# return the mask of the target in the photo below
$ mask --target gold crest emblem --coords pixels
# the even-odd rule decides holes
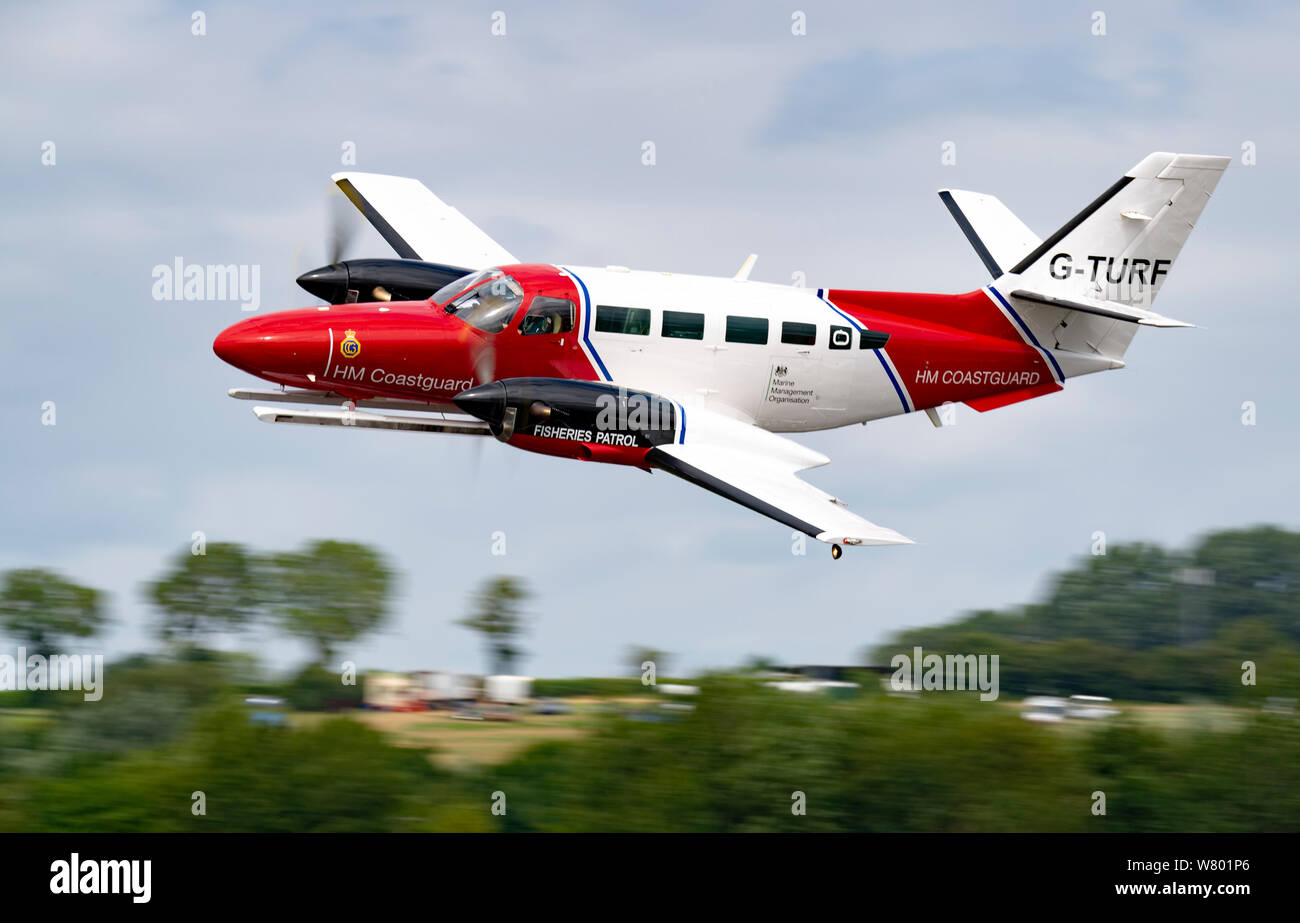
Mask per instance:
[[[347,358],[352,359],[359,355],[361,345],[357,339],[355,330],[350,329],[345,331],[345,337],[341,342],[339,347],[341,355]]]

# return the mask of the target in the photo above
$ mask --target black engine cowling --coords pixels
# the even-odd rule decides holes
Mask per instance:
[[[475,270],[435,263],[398,259],[357,259],[343,261],[309,271],[298,277],[297,283],[309,293],[332,304],[383,301],[410,301],[426,299],[445,285]]]
[[[516,436],[536,436],[585,444],[621,448],[650,448],[674,441],[679,425],[679,411],[675,403],[652,393],[632,390],[608,383],[548,378],[513,378],[480,385],[456,396],[452,401],[463,411],[487,422],[496,438],[507,442]]]

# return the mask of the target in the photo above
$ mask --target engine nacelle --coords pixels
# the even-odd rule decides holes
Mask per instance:
[[[469,269],[441,264],[401,259],[358,259],[339,262],[310,271],[298,277],[297,283],[311,294],[333,304],[386,301],[414,301],[426,299],[448,283],[473,272]]]
[[[684,414],[677,404],[661,396],[606,383],[548,378],[517,378],[501,380],[469,389],[454,398],[454,403],[463,411],[487,422],[493,434],[500,440],[524,450],[563,457],[646,467],[645,455],[656,446],[674,442],[679,436]]]

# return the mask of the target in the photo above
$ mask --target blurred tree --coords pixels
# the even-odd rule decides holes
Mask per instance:
[[[891,655],[920,646],[933,653],[1001,653],[1002,689],[1014,693],[1088,693],[1151,701],[1174,701],[1189,694],[1252,700],[1268,695],[1284,695],[1293,685],[1294,644],[1300,637],[1300,533],[1265,526],[1213,533],[1202,538],[1190,552],[1170,551],[1148,544],[1115,545],[1104,555],[1088,556],[1052,578],[1044,600],[1002,612],[980,611],[947,625],[904,630],[871,654],[876,663],[889,663]],[[1242,661],[1270,662],[1265,685],[1263,672],[1258,686],[1241,686]]]
[[[1207,535],[1194,550],[1194,563],[1201,571],[1199,585],[1194,588],[1209,598],[1212,618],[1220,624],[1248,617],[1261,618],[1294,641],[1300,641],[1300,568],[1300,534],[1269,526],[1249,529],[1224,531]]]
[[[258,617],[266,601],[261,574],[255,558],[240,545],[233,543],[212,543],[203,555],[195,555],[185,548],[173,558],[170,570],[157,581],[148,585],[147,596],[162,613],[156,629],[159,638],[182,647],[201,648],[205,638],[221,632],[242,630]]]
[[[1177,576],[1185,562],[1182,556],[1151,544],[1113,545],[1106,554],[1087,556],[1077,566],[1058,575],[1048,599],[1031,612],[1034,640],[1088,639],[1135,650],[1180,642]]]
[[[98,633],[108,620],[103,608],[103,595],[99,590],[79,585],[54,572],[42,569],[19,569],[6,572],[0,595],[0,627],[7,634],[23,642],[31,653],[46,655],[54,653],[57,639],[71,637],[89,637]]]
[[[350,641],[381,626],[386,619],[394,575],[381,554],[363,544],[326,540],[309,542],[301,551],[280,553],[272,556],[269,589],[271,595],[270,606],[287,632],[306,640],[314,646],[319,664],[330,664],[337,644]]]
[[[361,684],[344,685],[337,670],[328,669],[318,664],[309,664],[301,669],[280,691],[295,711],[327,711],[359,708],[362,704],[363,688]]]
[[[497,674],[509,674],[523,652],[516,644],[516,638],[523,632],[524,616],[521,610],[522,604],[531,595],[523,581],[515,577],[504,576],[487,579],[474,596],[470,614],[456,623],[483,635],[490,670]]]
[[[667,675],[668,667],[671,657],[669,653],[647,645],[634,645],[628,648],[626,659],[626,663],[632,675],[639,678],[643,672],[643,664],[648,661],[653,662],[655,671],[656,677]]]
[[[74,831],[338,832],[445,829],[445,805],[454,791],[455,780],[434,769],[423,752],[387,742],[381,733],[355,721],[338,718],[296,727],[265,727],[252,724],[244,708],[219,708],[201,715],[194,728],[171,748],[130,752],[116,759],[85,759],[57,775],[40,775],[33,780],[26,808],[30,829]],[[196,815],[190,810],[191,794],[198,787],[210,798],[208,814]],[[489,829],[491,818],[488,811],[481,809],[478,829]],[[453,824],[473,824],[472,817],[450,819]],[[456,792],[458,803],[468,804],[470,795]]]

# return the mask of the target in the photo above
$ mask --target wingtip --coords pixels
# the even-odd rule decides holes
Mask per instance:
[[[822,533],[817,536],[818,540],[828,544],[838,544],[868,546],[901,545],[908,545],[917,544],[915,541],[891,529],[879,526],[877,530],[868,535],[859,535],[851,536],[837,535],[827,532]]]

